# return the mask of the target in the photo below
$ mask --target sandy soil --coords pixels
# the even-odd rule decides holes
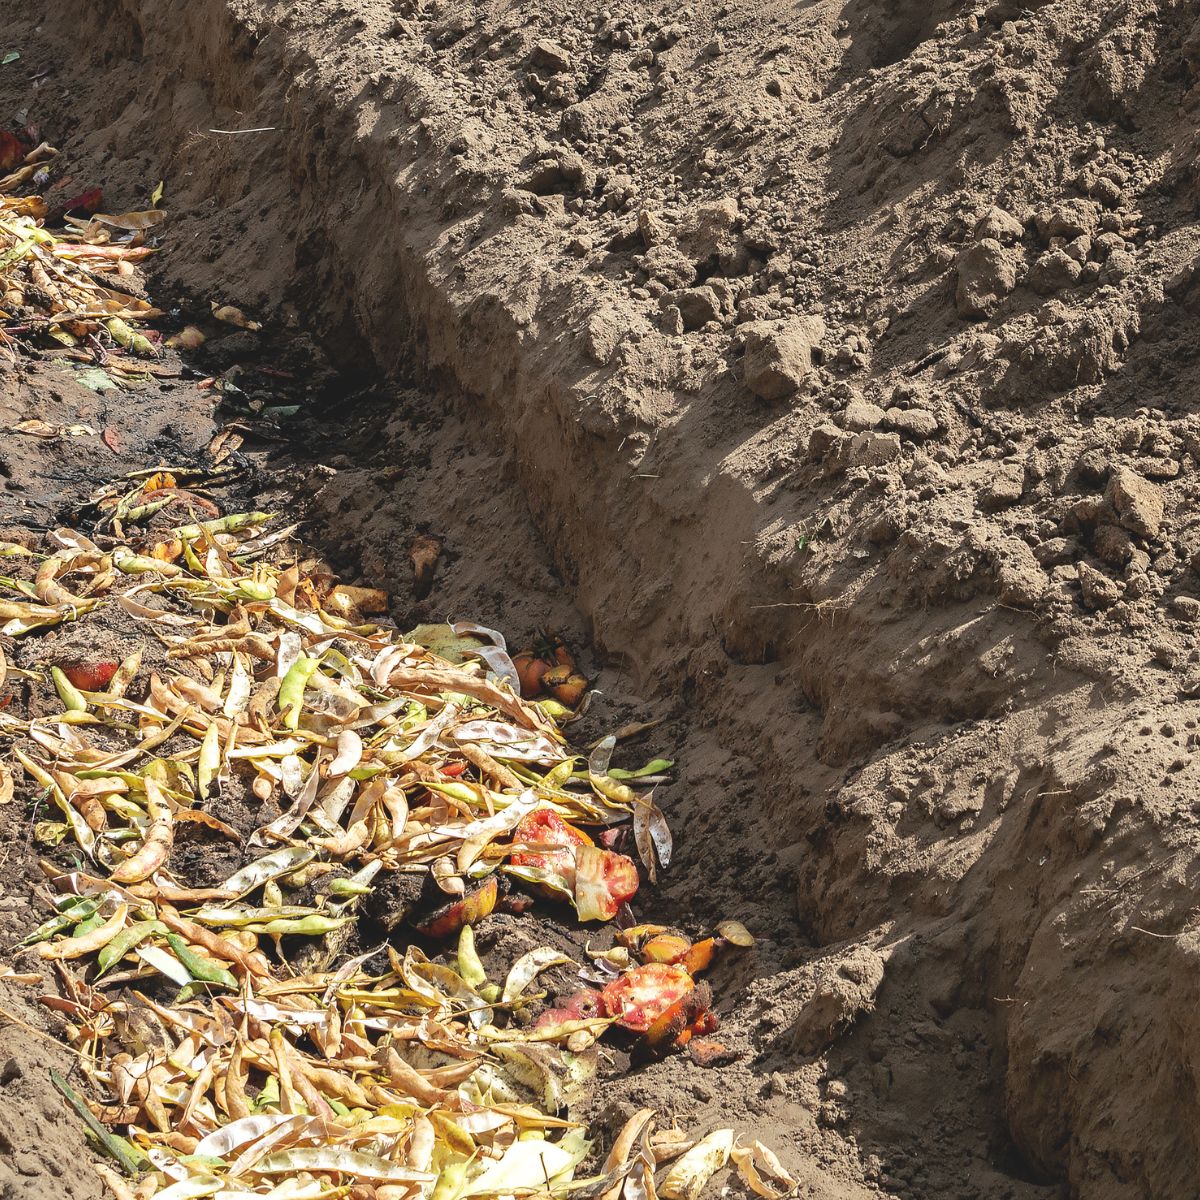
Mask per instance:
[[[25,106],[70,153],[71,169],[131,203],[165,177],[173,221],[151,285],[193,307],[228,298],[269,318],[267,337],[229,347],[230,361],[266,359],[303,329],[341,371],[321,384],[307,452],[284,465],[309,501],[314,533],[348,564],[406,595],[410,533],[436,532],[449,548],[434,592],[411,613],[466,609],[508,627],[554,619],[592,640],[601,690],[669,716],[683,778],[663,796],[683,844],[660,902],[696,919],[734,914],[765,935],[755,960],[715,980],[739,1060],[718,1075],[675,1061],[611,1085],[613,1106],[653,1100],[698,1126],[735,1114],[785,1149],[815,1196],[1184,1198],[1198,1167],[1195,756],[1200,688],[1196,381],[1199,32],[1193,6],[1169,0],[966,4],[633,2],[602,11],[529,0],[321,0],[301,7],[258,0],[205,0],[171,9],[143,0],[0,2],[22,72],[0,76],[5,120]]]

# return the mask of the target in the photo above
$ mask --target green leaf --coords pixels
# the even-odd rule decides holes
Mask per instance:
[[[111,1134],[97,1119],[77,1093],[58,1072],[52,1069],[50,1075],[53,1086],[64,1096],[104,1151],[116,1161],[128,1176],[136,1176],[146,1164],[146,1158],[123,1138]]]
[[[102,393],[112,390],[119,390],[119,386],[102,368],[92,367],[77,372],[75,376],[77,382],[95,392]]]
[[[9,51],[0,58],[0,65],[8,65],[20,59],[20,52],[16,51]]]
[[[164,182],[160,181],[152,192],[150,200],[151,208],[156,208],[162,198],[164,190]]]
[[[434,654],[452,663],[459,664],[469,661],[474,651],[478,650],[485,644],[481,639],[473,636],[455,634],[448,624],[444,623],[418,625],[405,635],[405,639],[423,646]]]

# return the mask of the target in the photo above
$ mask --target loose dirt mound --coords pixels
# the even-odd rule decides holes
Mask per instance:
[[[629,4],[600,12],[530,1],[282,4],[204,0],[174,11],[142,1],[7,3],[9,38],[29,43],[21,71],[50,70],[34,101],[79,156],[111,154],[143,178],[172,180],[177,251],[160,264],[162,283],[207,303],[216,279],[241,303],[314,330],[347,366],[413,364],[466,389],[457,410],[506,464],[606,655],[651,695],[677,697],[712,725],[674,797],[673,823],[685,826],[676,903],[762,922],[775,937],[731,1013],[746,1060],[717,1096],[698,1072],[647,1071],[638,1087],[676,1092],[693,1116],[746,1107],[831,1171],[811,1186],[830,1195],[883,1186],[910,1196],[1038,1195],[1037,1178],[1087,1197],[1191,1196],[1197,1163],[1196,938],[1190,928],[1199,836],[1192,802],[1200,681],[1197,485],[1198,144],[1186,131],[1200,95],[1200,29],[1187,3],[893,4]],[[349,473],[326,484],[319,501],[335,528],[363,513],[361,551],[388,565],[391,535]],[[409,454],[422,440],[397,422],[379,425],[378,456]],[[881,984],[862,959],[864,946],[884,963]],[[487,527],[456,535],[479,553]],[[6,79],[9,110],[32,102]]]

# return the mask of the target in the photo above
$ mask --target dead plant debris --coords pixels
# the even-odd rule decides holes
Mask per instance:
[[[12,574],[0,581],[3,634],[26,637],[65,622],[97,622],[114,605],[144,633],[144,646],[125,657],[86,656],[8,681],[54,689],[40,716],[0,709],[0,732],[12,740],[12,766],[3,773],[54,814],[38,822],[46,917],[21,943],[61,984],[41,1001],[60,1015],[98,1102],[55,1080],[112,1164],[96,1167],[118,1200],[268,1197],[439,1200],[539,1194],[694,1200],[712,1173],[731,1161],[758,1195],[777,1197],[795,1185],[768,1149],[720,1129],[695,1144],[645,1111],[628,1123],[601,1164],[586,1130],[569,1115],[597,1069],[598,1040],[619,1025],[643,1055],[665,1053],[717,1028],[708,984],[697,979],[721,948],[753,940],[734,921],[697,942],[665,927],[634,923],[627,905],[639,889],[638,865],[612,846],[627,827],[650,876],[671,861],[671,832],[651,793],[630,786],[671,768],[667,759],[634,773],[609,769],[616,737],[603,738],[585,759],[571,751],[561,730],[572,708],[544,679],[553,666],[578,674],[572,653],[553,637],[513,662],[501,633],[466,621],[402,634],[386,621],[387,595],[341,583],[266,512],[223,513],[210,496],[223,468],[208,473],[156,470],[122,479],[93,496],[93,530],[56,529],[41,550],[10,544]],[[475,930],[501,905],[522,912],[537,900],[573,905],[579,921],[622,921],[616,943],[581,965],[552,947],[536,947],[493,976],[476,949]],[[362,903],[390,877],[416,874],[438,895],[377,949],[356,944]],[[177,845],[184,831],[241,849],[241,865],[216,883],[196,881]],[[588,986],[548,1007],[538,977],[566,968]],[[533,699],[521,670],[534,656],[546,666]],[[27,234],[33,268],[51,244]]]
[[[41,194],[13,195],[14,190],[27,185],[45,188],[59,151],[42,140],[33,126],[19,131],[0,131],[0,203],[0,351],[13,362],[19,348],[34,348],[91,366],[79,381],[99,392],[139,379],[145,371],[137,361],[159,356],[159,336],[146,325],[164,314],[119,285],[134,274],[134,265],[156,251],[151,232],[168,217],[165,211],[157,207],[121,214],[100,213],[102,190],[91,188],[54,209]]]

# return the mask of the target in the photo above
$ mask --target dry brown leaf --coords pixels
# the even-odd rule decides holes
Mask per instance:
[[[442,551],[441,539],[419,533],[413,540],[410,546],[409,553],[414,575],[413,589],[414,595],[418,600],[426,598],[431,590],[436,567]]]
[[[243,436],[227,426],[216,434],[210,443],[208,449],[215,465],[220,465],[241,447],[244,441]]]
[[[43,974],[32,972],[17,972],[10,966],[0,967],[0,980],[11,983],[33,986],[44,982]]]
[[[47,439],[55,438],[61,435],[63,431],[63,426],[46,422],[38,418],[30,418],[19,422],[9,427],[11,431]]]
[[[119,215],[113,215],[97,213],[90,218],[89,226],[97,224],[128,231],[144,231],[157,225],[166,220],[168,213],[162,209],[147,210],[131,212]]]
[[[173,815],[175,823],[192,823],[202,825],[235,841],[241,841],[241,835],[230,825],[208,812],[198,809],[179,809]]]
[[[213,317],[220,321],[251,331],[259,331],[262,327],[260,323],[249,318],[241,309],[231,305],[218,305],[215,301],[211,303]]]

